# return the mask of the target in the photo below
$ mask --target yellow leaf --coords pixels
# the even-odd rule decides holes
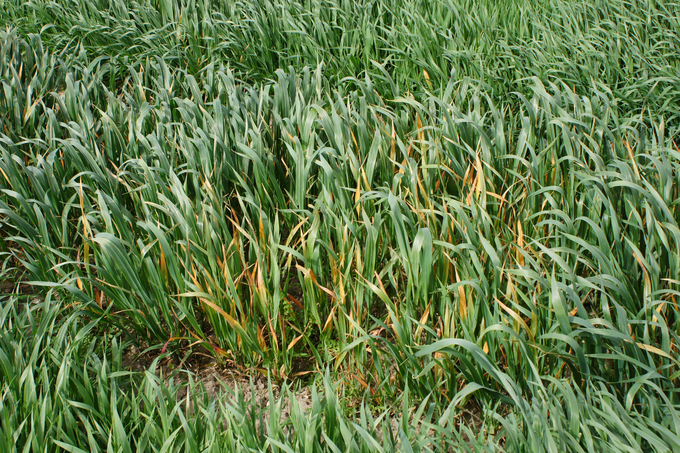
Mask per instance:
[[[522,224],[518,219],[517,224],[517,249],[516,251],[517,261],[520,266],[524,266],[525,262],[524,255],[520,252],[524,249],[523,231]]]
[[[501,307],[505,311],[526,331],[530,342],[534,342],[534,338],[533,333],[524,320],[522,319],[520,315],[504,304],[497,298],[494,298],[495,300]]]
[[[664,351],[654,346],[646,344],[639,342],[637,342],[638,347],[652,353],[659,355],[663,357],[671,360],[677,363],[677,362],[674,358]]]
[[[287,350],[290,351],[295,345],[298,342],[303,338],[304,334],[305,333],[303,333],[291,341],[292,342],[288,345]]]
[[[360,215],[361,209],[361,205],[360,207],[359,202],[361,195],[361,182],[360,178],[357,178],[357,185],[355,194],[355,198],[354,200],[356,205],[357,215]]]
[[[244,330],[243,329],[240,323],[239,323],[225,311],[223,309],[212,302],[204,298],[198,298],[201,302],[207,305],[216,311],[225,318],[225,319],[231,326],[240,330]]]
[[[425,70],[423,70],[423,73],[429,88],[432,89],[432,83],[431,83],[429,75],[427,71]]]
[[[431,305],[431,301],[427,307],[420,319],[420,324],[422,324],[417,327],[415,334],[416,341],[419,341],[418,340],[422,334],[423,330],[423,325],[426,325],[427,322],[429,317]]]
[[[476,163],[477,171],[477,181],[476,190],[478,194],[481,194],[482,192],[485,188],[485,177],[483,171],[482,162],[479,157],[478,155],[477,157]]]
[[[325,332],[326,332],[329,327],[331,326],[331,322],[333,319],[337,305],[334,305],[327,319],[324,324],[322,331]]]
[[[460,316],[463,321],[467,319],[468,310],[465,291],[462,285],[458,287],[459,301],[459,310]],[[455,271],[456,278],[456,282],[460,282],[460,278],[457,269]]]
[[[160,268],[161,274],[166,283],[167,283],[168,279],[168,274],[165,256],[162,248],[161,246],[160,255]]]
[[[262,215],[260,215],[259,220],[259,230],[260,242],[263,246],[265,242],[264,235],[264,228],[263,224]]]

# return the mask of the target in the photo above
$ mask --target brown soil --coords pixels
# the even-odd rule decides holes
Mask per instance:
[[[233,404],[237,402],[235,395],[240,394],[245,402],[254,402],[256,407],[264,409],[269,405],[270,401],[268,382],[267,378],[257,371],[251,374],[246,374],[236,367],[228,364],[221,364],[214,359],[208,356],[193,354],[187,361],[181,362],[168,358],[161,360],[155,373],[167,379],[172,379],[174,384],[188,383],[190,379],[194,383],[199,381],[210,399],[216,399],[226,396],[229,403]],[[142,353],[133,345],[125,354],[123,358],[123,366],[132,371],[140,372],[149,370],[159,351]],[[308,386],[304,386],[292,394],[297,404],[302,411],[306,411],[311,407],[312,401],[311,391]],[[283,403],[282,416],[283,420],[287,419],[292,409],[290,397],[286,396]],[[281,396],[281,386],[272,383],[272,393],[275,400]],[[178,392],[177,399],[184,399],[188,393],[186,385]],[[266,424],[268,420],[268,411],[263,413]]]

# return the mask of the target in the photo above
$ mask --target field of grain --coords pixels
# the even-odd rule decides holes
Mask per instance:
[[[137,452],[680,452],[680,201],[680,3],[662,0],[355,0],[0,0],[0,441],[0,451]],[[198,371],[204,365],[254,382],[208,393]],[[298,404],[302,388],[309,403]]]

